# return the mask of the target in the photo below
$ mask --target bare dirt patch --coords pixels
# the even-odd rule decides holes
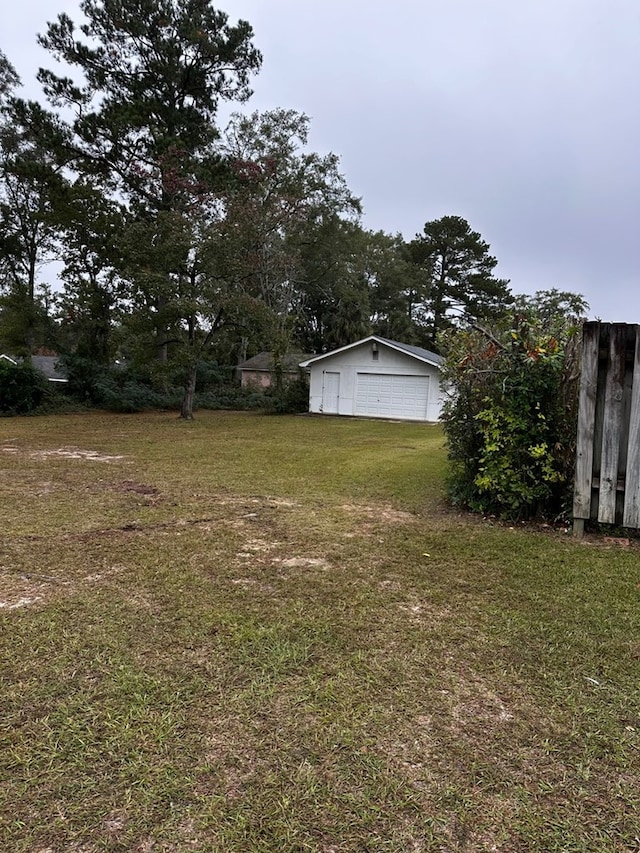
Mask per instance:
[[[451,695],[451,711],[454,728],[475,728],[493,724],[503,724],[513,719],[514,714],[499,695],[491,689],[478,677],[471,677],[466,680],[461,679],[456,685]]]
[[[90,450],[72,446],[68,447],[63,447],[51,450],[30,451],[28,455],[32,458],[40,458],[44,459],[49,458],[78,459],[87,461],[106,462],[115,462],[125,459],[125,455],[110,455],[94,450]]]
[[[0,609],[14,610],[32,605],[41,600],[41,596],[36,595],[36,596],[18,598],[17,600],[11,601],[0,601]]]
[[[115,484],[110,488],[114,491],[121,494],[126,494],[137,497],[143,505],[150,506],[156,506],[164,501],[164,497],[159,489],[151,485],[130,480],[126,480]]]
[[[160,493],[158,489],[152,486],[145,484],[127,480],[115,486],[115,490],[122,492],[131,492],[139,495],[150,496],[158,496]]]
[[[0,610],[9,611],[26,608],[39,604],[46,604],[54,597],[71,593],[82,584],[96,584],[103,583],[124,571],[125,567],[118,564],[104,566],[101,570],[84,575],[75,575],[67,578],[35,571],[25,570],[0,565]]]
[[[116,814],[112,814],[104,820],[104,829],[109,834],[117,834],[121,832],[125,829],[127,821],[126,817],[124,815]]]
[[[331,569],[331,565],[328,560],[322,558],[292,557],[291,558],[281,559],[275,559],[272,561],[286,568],[319,568],[325,570]]]
[[[417,521],[417,516],[408,512],[396,509],[392,506],[388,504],[367,505],[349,504],[344,504],[339,508],[347,513],[360,516],[371,521],[398,523],[409,523]]]
[[[8,611],[24,609],[43,601],[50,593],[52,589],[64,583],[56,577],[27,572],[20,572],[7,566],[0,566],[0,610]]]
[[[244,546],[245,552],[248,552],[249,556],[253,556],[260,553],[266,553],[277,547],[280,543],[275,541],[270,542],[264,539],[256,538],[247,541]],[[243,554],[239,554],[239,556],[244,556]]]
[[[440,607],[428,602],[421,600],[402,602],[398,605],[400,610],[406,614],[408,621],[414,624],[432,624],[435,622],[440,622],[451,617],[451,610],[447,607]]]
[[[106,578],[122,573],[126,568],[122,565],[113,565],[105,568],[101,571],[84,576],[83,581],[89,583],[95,583],[103,580]]]
[[[256,592],[271,595],[275,594],[275,589],[272,585],[263,583],[254,578],[246,577],[232,579],[231,582],[233,585],[242,589],[255,591]]]

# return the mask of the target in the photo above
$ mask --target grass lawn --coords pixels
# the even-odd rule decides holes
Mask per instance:
[[[597,540],[576,541],[561,531],[503,526],[453,513],[443,504],[444,444],[439,427],[323,418],[204,412],[191,424],[168,414],[122,416],[95,414],[0,420],[0,850],[10,853],[187,853],[284,853],[520,851],[603,853],[640,850],[640,549]]]

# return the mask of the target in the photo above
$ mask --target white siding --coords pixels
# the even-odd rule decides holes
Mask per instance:
[[[440,369],[378,342],[376,359],[370,341],[361,345],[330,355],[310,365],[310,412],[327,413],[326,374],[338,374],[340,378],[328,380],[331,384],[339,383],[335,413],[343,415],[357,415],[398,419],[436,421],[440,417],[442,398],[439,385]]]

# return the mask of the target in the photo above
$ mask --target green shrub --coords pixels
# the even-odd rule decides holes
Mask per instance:
[[[231,366],[221,365],[215,361],[201,361],[198,365],[197,379],[196,384],[196,393],[203,393],[223,387],[233,387],[235,367]],[[183,384],[183,379],[181,376],[181,381],[174,384]]]
[[[263,394],[250,388],[243,388],[236,384],[227,384],[203,393],[196,393],[194,409],[225,410],[250,410],[258,408],[262,405]]]
[[[32,413],[42,402],[45,397],[47,386],[47,381],[43,375],[29,364],[25,363],[14,365],[2,358],[0,362],[0,413],[7,415],[18,415]]]
[[[513,317],[511,326],[488,332],[475,328],[453,334],[444,340],[448,353],[444,376],[451,395],[444,408],[443,421],[448,442],[450,463],[449,488],[452,500],[473,510],[512,519],[538,516],[557,517],[562,514],[572,485],[576,427],[578,327],[568,323],[558,325],[554,333],[531,317]]]
[[[73,355],[63,359],[69,380],[67,392],[83,405],[124,413],[132,413],[155,409],[179,410],[182,401],[184,370],[176,369],[163,375],[161,383],[150,374],[134,366],[121,367],[100,365],[87,359]],[[203,362],[199,367],[194,409],[209,409],[246,410],[257,408],[262,404],[262,394],[249,389],[244,389],[230,379],[234,368],[221,366],[213,362]]]
[[[161,393],[152,386],[151,378],[134,369],[103,365],[89,359],[75,355],[70,355],[63,358],[68,378],[67,392],[82,404],[119,412],[132,413],[154,408],[171,407],[171,403],[177,406],[175,393]]]
[[[296,379],[285,383],[279,390],[273,385],[265,392],[262,398],[262,405],[269,412],[275,414],[291,414],[307,412],[309,408],[309,383],[306,373],[300,373]]]

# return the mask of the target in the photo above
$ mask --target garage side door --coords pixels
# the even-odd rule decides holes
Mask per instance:
[[[429,376],[422,376],[358,373],[357,378],[355,405],[355,414],[404,419],[426,420],[427,408],[429,393]]]
[[[334,414],[339,412],[340,385],[340,372],[324,371],[323,376],[322,401],[322,412],[326,414]]]

